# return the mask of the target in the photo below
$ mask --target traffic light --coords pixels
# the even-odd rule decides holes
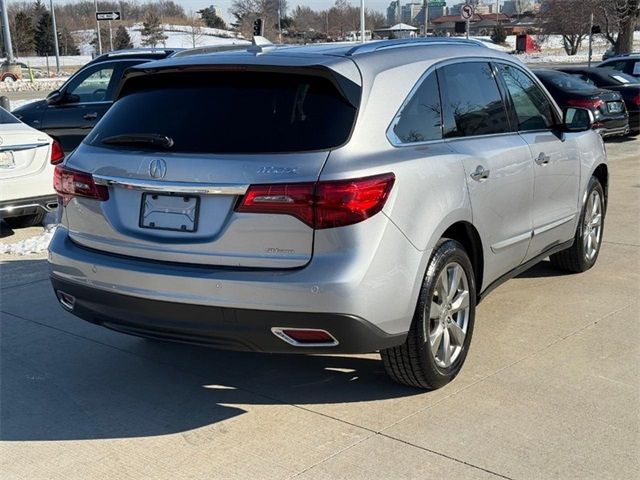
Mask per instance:
[[[254,21],[253,26],[253,36],[263,36],[263,20],[260,18],[258,18]]]

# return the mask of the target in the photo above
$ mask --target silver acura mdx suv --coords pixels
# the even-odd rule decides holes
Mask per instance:
[[[60,197],[61,221],[50,246],[51,282],[61,305],[83,319],[128,334],[227,348],[269,352],[332,353],[380,352],[387,372],[397,382],[424,388],[438,388],[456,377],[469,350],[477,302],[497,285],[547,257],[560,269],[581,273],[594,265],[602,242],[608,178],[605,150],[588,111],[573,107],[562,112],[533,74],[515,58],[462,39],[379,41],[356,46],[253,47],[243,51],[169,59],[130,68],[119,87],[116,102],[83,143],[56,169],[55,186]]]

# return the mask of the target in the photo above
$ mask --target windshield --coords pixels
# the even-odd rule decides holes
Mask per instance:
[[[230,72],[164,73],[131,79],[126,84],[123,94],[85,141],[90,144],[122,149],[133,137],[139,145],[141,138],[169,138],[171,151],[189,153],[267,153],[312,151],[334,148],[345,143],[349,137],[357,110],[343,98],[331,81],[321,77],[302,74],[262,72]],[[153,148],[153,142],[148,141],[144,148]]]
[[[19,120],[6,110],[4,108],[0,107],[0,124],[12,124],[21,123],[20,120]]]

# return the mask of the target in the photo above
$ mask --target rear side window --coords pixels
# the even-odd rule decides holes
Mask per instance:
[[[443,134],[444,138],[463,137],[501,133],[511,131],[507,116],[505,106],[497,86],[496,80],[489,64],[482,62],[468,62],[457,64],[448,65],[438,69],[438,80],[441,87],[444,127]]]
[[[135,134],[152,134],[170,137],[174,144],[169,151],[190,153],[274,153],[312,151],[334,148],[343,144],[349,139],[357,109],[344,99],[337,87],[328,79],[319,76],[293,73],[251,72],[220,72],[163,73],[135,78],[128,81],[121,97],[108,112],[86,141],[93,145],[101,145],[105,138]]]
[[[6,110],[4,108],[0,107],[0,124],[10,124],[21,123],[20,120],[19,120]]]
[[[441,107],[436,74],[432,73],[424,79],[402,110],[393,128],[393,132],[400,143],[412,143],[433,140],[438,140],[442,138]]]
[[[517,118],[519,131],[543,130],[551,128],[554,124],[554,119],[553,108],[548,98],[539,87],[535,84],[531,78],[519,69],[512,66],[497,63],[496,67],[499,74],[504,81],[511,99]]]

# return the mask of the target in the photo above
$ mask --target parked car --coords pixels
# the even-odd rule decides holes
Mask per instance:
[[[2,108],[0,108],[0,216],[11,228],[17,228],[37,225],[41,223],[46,213],[58,207],[57,195],[53,187],[54,165],[63,161],[64,155],[59,144],[45,134],[26,125]]]
[[[636,77],[640,77],[640,53],[632,53],[614,56],[605,60],[596,67],[598,68],[611,68]]]
[[[628,134],[630,130],[629,123],[629,116],[620,93],[599,88],[573,75],[556,70],[539,69],[534,72],[562,108],[572,106],[586,108],[591,111],[595,119],[594,126],[603,137],[622,136]]]
[[[502,282],[550,256],[552,263],[565,271],[584,272],[595,264],[602,240],[608,180],[604,143],[592,127],[592,111],[574,106],[561,110],[527,67],[509,55],[459,39],[382,40],[365,44],[274,48],[167,59],[129,69],[115,105],[77,149],[56,170],[56,188],[63,200],[63,219],[50,244],[51,283],[62,306],[83,319],[124,333],[233,349],[293,353],[352,353],[380,351],[387,373],[398,382],[421,388],[437,388],[452,380],[461,369],[471,342],[477,302]]]
[[[101,55],[83,67],[77,72],[57,90],[50,93],[45,100],[30,103],[13,110],[14,115],[25,123],[59,140],[66,154],[71,152],[91,130],[112,104],[116,88],[123,73],[128,67],[154,60],[162,59],[174,53],[174,49],[133,49],[116,51]]]
[[[640,133],[640,79],[616,70],[605,68],[571,67],[559,68],[559,70],[569,74],[574,75],[591,84],[597,87],[619,92],[624,102],[629,115],[629,123],[630,133],[635,134]]]

